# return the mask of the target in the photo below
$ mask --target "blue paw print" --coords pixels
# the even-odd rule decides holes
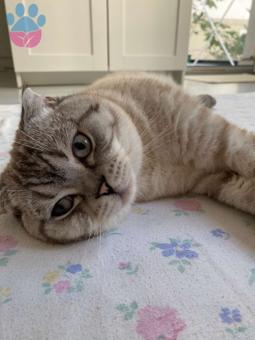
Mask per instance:
[[[44,26],[46,22],[46,17],[43,15],[39,15],[37,18],[38,12],[38,6],[35,4],[31,4],[28,8],[28,12],[29,16],[25,16],[25,8],[23,4],[21,3],[17,3],[15,11],[17,16],[20,18],[16,23],[11,29],[12,32],[30,32],[37,31],[40,27]],[[15,21],[15,17],[12,13],[8,13],[7,16],[7,21],[9,26],[13,25]]]
[[[43,14],[38,16],[38,6],[35,4],[31,4],[28,8],[28,15],[25,15],[25,6],[21,3],[17,3],[15,10],[16,14],[19,19],[15,22],[15,16],[11,13],[7,13],[7,22],[10,27],[10,36],[11,40],[16,46],[32,48],[37,46],[41,40],[42,32],[40,28],[46,24],[46,18]]]

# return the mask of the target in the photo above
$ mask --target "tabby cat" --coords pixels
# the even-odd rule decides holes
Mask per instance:
[[[210,108],[214,103],[211,96],[193,97],[187,94],[168,77],[144,73],[116,73],[101,79],[86,88],[85,92],[60,98],[42,97],[28,88],[23,91],[22,116],[11,152],[11,158],[0,178],[0,203],[2,212],[11,212],[20,218],[22,224],[29,234],[44,241],[64,243],[87,238],[100,233],[126,213],[134,201],[147,201],[162,197],[179,195],[187,193],[205,194],[249,213],[255,214],[255,135],[232,125],[219,116],[211,112]]]

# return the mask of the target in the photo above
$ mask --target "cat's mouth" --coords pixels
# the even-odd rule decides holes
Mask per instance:
[[[100,182],[98,190],[96,197],[97,199],[103,196],[114,195],[116,195],[120,197],[124,204],[127,200],[128,195],[129,197],[130,187],[128,186],[123,190],[118,190],[120,191],[115,190],[110,186],[105,177],[106,176],[102,176],[101,182]]]

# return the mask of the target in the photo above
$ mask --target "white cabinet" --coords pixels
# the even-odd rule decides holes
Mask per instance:
[[[187,0],[109,0],[109,35],[110,69],[115,70],[180,70],[184,68],[187,58],[188,43],[190,22],[191,5],[191,1]]]
[[[24,80],[27,74],[44,75],[47,83],[47,75],[66,73],[66,82],[73,78],[72,74],[90,71],[90,79],[92,71],[135,70],[164,71],[184,71],[187,55],[192,0],[50,0],[5,0],[6,11],[15,70]]]
[[[20,1],[6,0],[7,21],[9,21],[9,29],[12,46],[13,59],[16,72],[34,72],[81,71],[108,70],[107,53],[107,17],[106,0],[34,0],[31,4],[31,1],[27,0]],[[10,26],[12,15],[15,21]],[[40,17],[45,19],[40,24]],[[27,31],[22,36],[21,31]],[[40,32],[41,37],[37,36]],[[22,16],[22,7],[24,12]]]

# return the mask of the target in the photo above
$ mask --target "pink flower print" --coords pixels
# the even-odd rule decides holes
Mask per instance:
[[[186,211],[200,211],[202,210],[201,203],[198,201],[197,200],[181,199],[182,200],[178,200],[174,203],[175,207],[181,210]]]
[[[15,248],[17,245],[17,241],[11,236],[0,236],[0,252],[4,252],[10,250],[11,248]]]
[[[64,292],[70,288],[70,281],[66,280],[61,280],[63,281],[60,281],[55,284],[54,284],[53,288],[54,287],[56,293],[60,293]]]
[[[137,322],[136,331],[145,340],[156,340],[160,339],[165,340],[176,340],[179,332],[183,330],[186,326],[184,321],[177,317],[176,311],[168,306],[164,307],[146,306],[138,311],[138,318]]]
[[[118,269],[119,268],[121,270],[122,270],[126,269],[130,267],[130,262],[120,262],[119,265]]]
[[[8,152],[4,152],[0,151],[0,159],[3,158],[7,158],[9,154]]]

